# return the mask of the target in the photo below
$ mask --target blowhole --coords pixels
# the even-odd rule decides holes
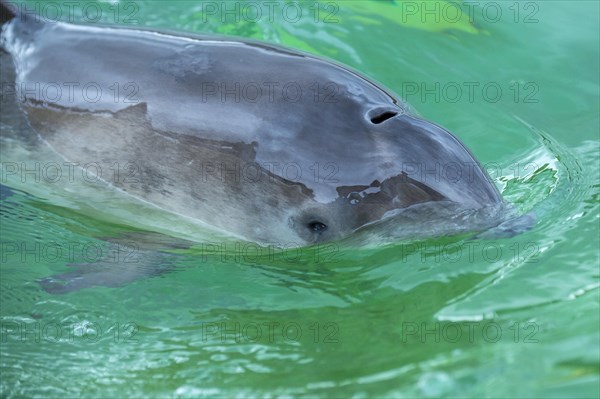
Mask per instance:
[[[386,111],[382,113],[371,118],[371,122],[374,124],[380,124],[393,117],[399,114],[397,113],[399,112],[391,111]]]

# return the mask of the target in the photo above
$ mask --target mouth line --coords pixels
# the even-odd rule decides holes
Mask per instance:
[[[452,216],[456,211],[456,206],[459,203],[446,199],[445,200],[418,202],[403,208],[398,208],[385,212],[381,218],[367,223],[353,230],[352,234],[380,226],[391,222],[398,219],[407,214],[422,216],[423,213],[434,210],[437,211],[446,211],[452,209],[452,212],[432,212],[435,213],[442,213],[438,217],[434,217],[430,219],[425,219],[425,221],[429,221],[443,218],[443,216]],[[417,219],[422,224],[423,220],[412,217],[407,220]]]

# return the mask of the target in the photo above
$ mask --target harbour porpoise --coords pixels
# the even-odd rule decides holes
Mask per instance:
[[[190,217],[249,241],[295,247],[342,239],[364,231],[385,229],[385,235],[397,239],[485,230],[506,222],[502,215],[505,204],[500,193],[474,156],[453,133],[414,114],[406,103],[379,84],[342,64],[294,50],[251,40],[115,27],[88,26],[45,21],[30,15],[18,15],[4,3],[0,45],[15,65],[15,97],[30,126],[44,143],[69,162],[81,165],[93,163],[102,171],[112,170],[115,165],[133,165],[132,179],[107,179],[108,186],[173,213]]]

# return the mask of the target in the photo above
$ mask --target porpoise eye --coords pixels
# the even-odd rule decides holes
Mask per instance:
[[[386,111],[382,113],[371,118],[371,122],[374,124],[380,124],[389,119],[397,115],[398,113],[399,112],[390,111]]]
[[[318,221],[315,221],[308,223],[307,227],[312,231],[316,233],[320,233],[326,230],[327,229],[327,225]]]

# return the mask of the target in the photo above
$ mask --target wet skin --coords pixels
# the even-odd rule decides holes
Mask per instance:
[[[503,203],[500,194],[471,153],[453,134],[441,127],[411,114],[407,106],[390,92],[348,68],[310,55],[256,42],[137,30],[44,23],[18,17],[3,26],[2,47],[11,54],[17,71],[15,86],[18,98],[30,124],[42,139],[69,162],[98,165],[102,171],[114,170],[115,164],[128,172],[118,178],[102,176],[109,183],[135,197],[175,213],[189,216],[250,241],[300,246],[343,238],[384,219],[386,227],[394,223],[400,232],[404,211],[420,208],[424,230],[430,214],[435,213],[439,223],[439,209],[449,216],[465,210],[475,210]]]

